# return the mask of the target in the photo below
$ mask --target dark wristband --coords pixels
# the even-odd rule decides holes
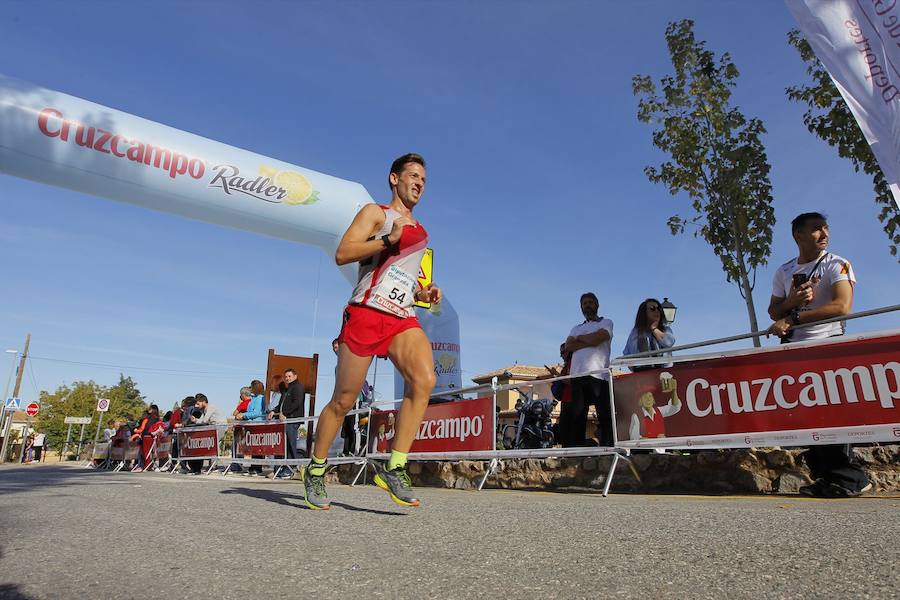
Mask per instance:
[[[381,239],[383,243],[385,248],[388,248],[392,246],[392,244],[387,233],[386,235],[381,236],[380,240]]]
[[[790,312],[789,317],[789,322],[794,325],[799,325],[800,323],[799,314],[799,310],[795,309]]]

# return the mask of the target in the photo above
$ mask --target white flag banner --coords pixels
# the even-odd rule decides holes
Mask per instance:
[[[900,206],[900,0],[786,0],[787,5],[816,54],[829,73],[860,126],[887,180],[896,203]]]

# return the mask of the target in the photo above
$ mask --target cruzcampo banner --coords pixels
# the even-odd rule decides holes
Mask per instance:
[[[361,185],[205,138],[89,101],[0,75],[0,172],[139,206],[293,241],[315,245],[332,255],[337,242],[361,206],[373,200]],[[355,268],[350,279],[355,283]]]
[[[857,121],[885,176],[896,202],[900,207],[900,70],[900,4],[895,0],[786,0],[787,6],[793,14],[818,58],[826,68]]]
[[[492,397],[430,405],[420,426],[410,452],[416,453],[431,452],[446,452],[492,450],[494,426]],[[373,410],[370,418],[369,441],[369,452],[382,454],[392,451],[395,432],[396,410],[386,411]]]
[[[258,424],[234,425],[234,437],[237,444],[237,455],[242,456],[272,456],[280,458],[285,456],[285,426],[281,423],[262,423]]]
[[[219,434],[218,429],[214,428],[197,430],[193,430],[190,428],[182,428],[177,432],[180,458],[215,458],[218,454]]]
[[[618,446],[629,448],[786,446],[843,443],[900,442],[900,354],[900,332],[879,335],[846,337],[836,342],[811,342],[733,353],[615,377],[613,385]]]

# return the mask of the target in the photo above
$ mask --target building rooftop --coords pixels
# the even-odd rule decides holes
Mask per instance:
[[[532,380],[550,377],[550,373],[545,366],[541,366],[517,365],[519,364],[495,370],[472,377],[472,381],[479,384],[488,382],[494,377],[503,378],[503,374],[507,372],[511,373],[511,379],[524,380]],[[560,364],[558,368],[562,368]]]
[[[496,376],[500,379],[503,379],[503,374],[508,371],[511,375],[511,379],[520,380],[536,380],[550,378],[552,375],[545,366],[514,365],[509,367],[495,370],[472,377],[472,381],[478,384],[489,383],[492,378]],[[614,366],[611,370],[614,376],[620,376],[630,373],[626,370]],[[557,373],[561,372],[564,364],[560,364],[548,365],[556,369]]]

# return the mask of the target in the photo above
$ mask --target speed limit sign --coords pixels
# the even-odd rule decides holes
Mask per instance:
[[[108,399],[102,399],[101,397],[98,401],[96,408],[96,412],[107,412],[109,408],[110,402]]]

